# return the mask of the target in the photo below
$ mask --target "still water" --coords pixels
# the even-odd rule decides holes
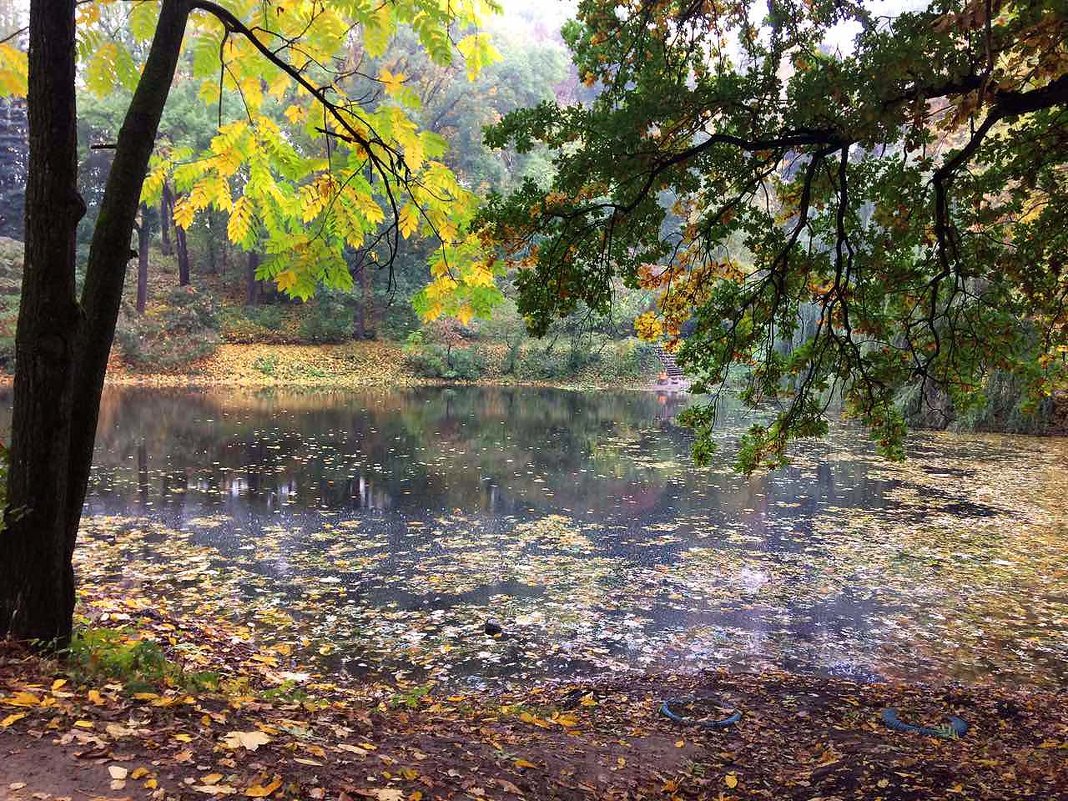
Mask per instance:
[[[176,391],[108,388],[104,401],[78,571],[88,581],[119,582],[197,614],[241,616],[268,638],[298,642],[338,674],[396,673],[407,678],[482,685],[625,670],[782,667],[864,678],[1056,683],[1068,677],[1068,447],[1063,439],[915,433],[905,465],[890,465],[877,458],[859,430],[838,427],[827,442],[803,444],[790,467],[765,477],[741,478],[728,469],[730,445],[749,422],[740,412],[721,423],[725,464],[699,470],[688,461],[689,433],[675,422],[687,398],[650,392],[570,392],[546,389],[465,387],[346,392]],[[482,631],[488,618],[500,621],[505,636],[490,639]]]

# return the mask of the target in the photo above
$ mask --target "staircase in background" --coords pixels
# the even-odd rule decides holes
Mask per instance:
[[[664,349],[658,342],[653,345],[654,351],[662,364],[669,379],[673,382],[685,381],[685,375],[672,354]]]

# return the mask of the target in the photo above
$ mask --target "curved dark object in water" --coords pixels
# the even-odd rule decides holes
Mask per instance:
[[[671,709],[672,705],[691,703],[696,699],[664,699],[659,708],[659,713],[676,723],[710,729],[721,729],[728,728],[738,723],[742,717],[741,710],[736,710],[726,717],[718,720],[695,720],[679,715]]]
[[[899,719],[897,709],[887,708],[882,712],[882,722],[888,727],[897,731],[922,734],[943,739],[957,739],[964,736],[968,729],[968,724],[962,718],[955,716],[950,716],[948,724],[939,727],[921,726],[905,723]]]

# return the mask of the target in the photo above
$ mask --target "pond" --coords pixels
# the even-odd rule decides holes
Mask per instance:
[[[748,479],[721,465],[699,470],[688,460],[689,434],[675,422],[687,396],[648,392],[574,392],[534,388],[459,387],[347,392],[107,389],[77,569],[83,582],[116,582],[194,614],[237,616],[270,641],[295,643],[339,675],[385,675],[480,687],[629,670],[780,667],[860,678],[1054,684],[1068,677],[1068,441],[1025,437],[914,433],[904,465],[879,460],[860,430],[838,426],[827,441],[800,445],[790,468]],[[727,449],[749,421],[738,411],[723,420],[719,433]],[[504,636],[491,638],[482,630],[490,617],[500,622]]]

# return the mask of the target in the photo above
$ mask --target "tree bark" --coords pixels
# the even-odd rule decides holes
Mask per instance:
[[[178,258],[179,276],[179,286],[186,286],[190,285],[190,265],[188,251],[186,234],[184,229],[176,225],[175,230],[176,249]]]
[[[141,205],[140,223],[137,228],[138,232],[138,263],[136,308],[137,314],[143,314],[147,303],[148,287],[148,270],[149,264],[148,259],[150,235],[149,220],[149,208],[145,205]]]
[[[257,278],[256,275],[259,264],[259,254],[255,250],[248,253],[248,259],[246,271],[246,305],[255,305],[259,303],[260,287],[260,283]]]
[[[170,234],[170,230],[173,225],[173,202],[169,188],[164,182],[160,202],[161,234],[161,254],[169,257],[172,253]]]
[[[162,0],[159,21],[146,64],[122,126],[90,248],[80,307],[75,297],[75,232],[85,207],[77,193],[77,131],[75,107],[75,0],[31,0],[29,60],[30,157],[27,193],[26,262],[16,343],[17,357],[6,529],[0,536],[0,634],[36,641],[48,647],[64,647],[70,640],[74,599],[73,552],[87,486],[105,371],[114,335],[141,186],[177,61],[189,9],[188,0]]]
[[[72,544],[67,539],[67,509],[61,500],[68,495],[73,393],[72,371],[82,322],[75,295],[75,233],[85,208],[77,190],[77,137],[75,99],[75,41],[74,0],[34,0],[30,9],[28,69],[29,158],[26,196],[25,263],[16,340],[17,361],[5,531],[0,536],[0,634],[62,645],[69,637],[74,601],[74,578],[71,563]]]

